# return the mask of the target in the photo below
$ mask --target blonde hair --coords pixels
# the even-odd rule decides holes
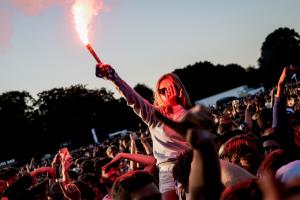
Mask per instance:
[[[166,79],[167,79],[171,80],[174,85],[176,89],[178,94],[177,99],[177,103],[184,107],[182,108],[188,109],[192,107],[192,105],[188,94],[183,84],[177,75],[173,73],[169,73],[164,75],[157,81],[154,93],[154,104],[161,112],[165,114],[169,114],[173,112],[172,108],[168,105],[165,104],[161,97],[161,96],[158,91],[159,91],[159,86],[162,81]],[[180,97],[179,94],[181,91],[182,95]]]

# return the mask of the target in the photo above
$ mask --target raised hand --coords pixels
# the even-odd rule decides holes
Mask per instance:
[[[142,144],[147,142],[147,138],[146,138],[144,133],[141,133],[141,137],[140,135],[141,142]]]
[[[97,64],[96,67],[96,76],[100,78],[111,80],[113,80],[115,77],[115,71],[109,64],[105,64],[103,63],[101,64]]]
[[[53,167],[57,164],[61,162],[61,158],[58,152],[53,159],[53,161],[51,163],[52,167]]]
[[[168,100],[169,105],[171,105],[172,106],[177,104],[177,97],[178,97],[176,88],[175,88],[174,84],[169,84],[171,83],[167,84],[166,89],[166,96]]]
[[[287,80],[287,78],[291,76],[292,74],[300,71],[300,68],[298,67],[284,67],[284,68],[278,82],[277,87],[278,87],[276,96],[278,97],[282,97],[284,94],[284,86]]]
[[[289,76],[290,76],[295,73],[300,71],[300,68],[298,67],[284,67],[284,68],[278,82],[278,84],[284,84]]]

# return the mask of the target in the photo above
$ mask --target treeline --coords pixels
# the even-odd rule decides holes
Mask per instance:
[[[95,128],[99,139],[102,140],[107,137],[107,134],[113,132],[126,128],[130,130],[138,130],[141,121],[126,104],[125,100],[121,99],[115,99],[112,93],[103,88],[96,90],[90,90],[81,85],[78,85],[67,88],[57,88],[39,93],[36,100],[27,92],[12,91],[4,93],[0,95],[0,119],[1,123],[0,130],[1,138],[0,143],[0,160],[15,158],[28,160],[32,156],[41,156],[47,152],[50,153],[57,150],[60,144],[71,142],[73,146],[93,143],[93,138],[90,129]]]
[[[214,65],[209,62],[198,62],[192,65],[189,65],[181,69],[177,69],[174,71],[182,80],[191,96],[192,101],[195,101],[242,85],[247,85],[250,87],[257,87],[261,85],[265,86],[265,88],[269,88],[275,85],[284,67],[290,65],[300,66],[300,36],[295,30],[287,28],[278,28],[267,36],[261,47],[261,54],[258,60],[258,68],[250,67],[246,68],[237,64],[221,65]]]
[[[182,69],[177,69],[173,72],[180,77],[190,95],[191,101],[194,102],[198,100],[242,85],[247,85],[254,88],[259,86],[262,82],[260,78],[259,79],[260,74],[259,70],[252,68],[245,69],[239,65],[235,64],[226,65],[214,65],[209,62],[200,62],[190,65]]]

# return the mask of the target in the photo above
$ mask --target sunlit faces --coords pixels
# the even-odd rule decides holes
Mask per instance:
[[[161,81],[159,85],[158,91],[160,95],[164,95],[165,96],[172,85],[174,88],[174,82],[173,84],[172,80],[168,79],[165,79]]]
[[[178,94],[176,87],[171,79],[165,79],[161,81],[158,88],[158,93],[159,93],[161,98],[164,103],[171,104],[176,103],[176,98]]]

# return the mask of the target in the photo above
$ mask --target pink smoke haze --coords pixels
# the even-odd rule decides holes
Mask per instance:
[[[10,13],[9,12],[1,11],[0,14],[0,54],[5,53],[9,47],[11,43],[12,31],[12,17]]]
[[[34,16],[38,15],[46,9],[51,6],[56,5],[66,5],[66,4],[71,1],[66,0],[14,0],[12,1],[15,6],[26,14],[29,15]]]

